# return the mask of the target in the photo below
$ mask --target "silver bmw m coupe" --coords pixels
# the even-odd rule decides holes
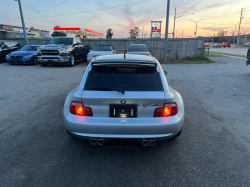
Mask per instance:
[[[175,90],[168,85],[166,75],[157,59],[152,56],[121,54],[111,55],[100,56],[93,59],[84,72],[79,87],[71,91],[66,98],[63,111],[64,121],[66,129],[69,134],[82,139],[90,140],[90,144],[94,144],[102,145],[111,138],[134,139],[141,141],[143,146],[154,146],[158,140],[162,140],[179,136],[181,134],[184,122],[184,104],[181,95]]]

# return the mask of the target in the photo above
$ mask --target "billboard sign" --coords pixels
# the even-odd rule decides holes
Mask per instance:
[[[151,38],[161,38],[161,22],[163,21],[151,21]]]

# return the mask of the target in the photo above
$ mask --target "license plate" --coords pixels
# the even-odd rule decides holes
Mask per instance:
[[[136,118],[137,116],[137,105],[110,105],[110,117],[123,118]]]

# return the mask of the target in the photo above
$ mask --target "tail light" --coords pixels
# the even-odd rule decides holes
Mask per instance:
[[[84,105],[80,102],[72,101],[70,105],[70,113],[75,115],[84,116],[93,116],[92,109],[89,107],[82,106]]]
[[[164,107],[160,108],[156,108],[154,113],[154,117],[164,117],[173,116],[177,114],[178,112],[178,108],[176,103],[166,103],[165,102]]]

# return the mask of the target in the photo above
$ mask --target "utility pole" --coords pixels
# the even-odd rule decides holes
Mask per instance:
[[[234,44],[235,38],[236,29],[237,23],[235,26],[234,36],[233,40],[233,44]]]
[[[175,27],[176,15],[176,7],[175,9],[175,13],[174,20],[173,33],[173,38],[175,38]]]
[[[165,35],[164,46],[164,51],[163,58],[166,63],[167,59],[168,53],[167,55],[168,47],[168,34],[169,20],[169,12],[170,4],[170,0],[167,1],[167,6],[166,21]]]
[[[27,36],[26,29],[24,21],[22,9],[21,4],[21,0],[16,0],[14,1],[18,1],[20,13],[22,23],[23,31],[25,42],[26,45],[30,45],[29,44]]]
[[[241,13],[239,25],[238,36],[238,40],[236,46],[237,47],[238,47],[240,40],[240,32],[241,22],[243,18],[242,16],[243,12],[243,7],[241,10]]]
[[[203,19],[202,19],[197,22],[191,19],[189,19],[196,23],[196,29],[194,35],[195,33],[195,37],[196,39],[197,31],[197,26],[200,21],[205,20]]]

